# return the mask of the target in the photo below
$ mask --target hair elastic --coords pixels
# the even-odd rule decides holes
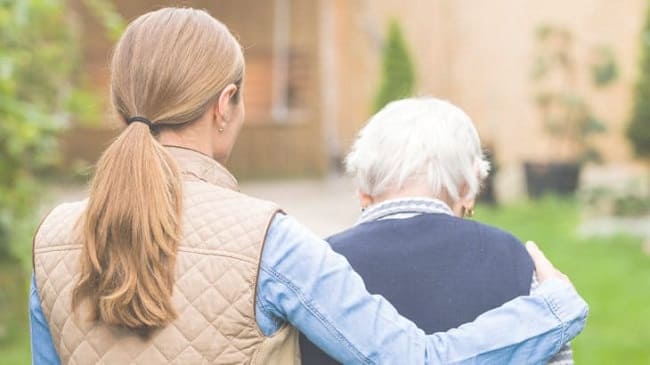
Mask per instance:
[[[129,125],[134,122],[140,122],[146,124],[151,130],[154,125],[150,120],[144,117],[136,116],[134,117],[129,118],[126,120],[127,124],[128,125]]]

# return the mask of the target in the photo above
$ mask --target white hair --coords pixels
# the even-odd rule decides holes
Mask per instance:
[[[455,202],[462,198],[473,199],[480,191],[482,181],[487,177],[489,166],[482,151],[478,134],[470,118],[460,109],[449,102],[429,97],[412,98],[391,102],[371,118],[367,124],[360,132],[345,162],[347,170],[356,180],[360,191],[375,198],[389,192],[397,191],[412,184],[424,184],[431,189],[431,194],[436,197],[441,197],[445,194]],[[462,188],[465,183],[468,189],[462,194]]]

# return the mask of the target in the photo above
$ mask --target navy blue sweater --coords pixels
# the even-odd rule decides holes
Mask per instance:
[[[520,295],[529,294],[533,272],[533,263],[520,241],[511,234],[490,226],[444,214],[423,214],[406,219],[389,219],[363,223],[327,239],[333,249],[347,258],[351,265],[362,277],[369,292],[382,295],[392,303],[400,313],[414,322],[427,333],[445,331],[471,321],[483,312],[495,308]],[[302,335],[300,341],[303,365],[337,364]]]

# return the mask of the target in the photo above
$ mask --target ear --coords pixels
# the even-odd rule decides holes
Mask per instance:
[[[473,209],[473,208],[475,204],[475,197],[472,197],[470,200],[468,196],[469,191],[469,187],[467,183],[463,183],[459,192],[460,194],[460,201],[461,205],[469,209]]]
[[[217,105],[219,116],[227,121],[229,117],[230,111],[233,105],[232,101],[234,96],[238,92],[238,87],[234,84],[228,84],[223,90],[219,96],[217,103]]]
[[[360,203],[361,208],[364,209],[373,204],[374,200],[372,196],[363,192],[359,191],[358,196]]]
[[[472,200],[467,200],[464,205],[465,205],[466,208],[469,209],[473,210],[475,205],[476,200],[474,199],[470,199]]]
[[[456,216],[463,217],[465,211],[469,210],[473,210],[475,205],[475,198],[468,199],[467,195],[469,190],[469,186],[465,183],[463,183],[459,192],[460,196],[460,199],[454,202],[450,207]]]

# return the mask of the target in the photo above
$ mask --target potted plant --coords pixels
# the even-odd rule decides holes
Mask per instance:
[[[533,199],[547,193],[572,194],[576,191],[582,166],[587,162],[600,160],[600,152],[591,144],[590,135],[605,132],[605,126],[594,113],[580,90],[578,82],[580,70],[573,53],[573,37],[569,31],[560,27],[544,26],[537,30],[538,49],[532,74],[535,87],[534,101],[545,130],[549,138],[548,155],[551,161],[529,161],[525,163],[526,180],[529,194]],[[602,87],[617,79],[617,69],[612,52],[606,46],[592,50],[595,57],[591,69],[591,87]]]

